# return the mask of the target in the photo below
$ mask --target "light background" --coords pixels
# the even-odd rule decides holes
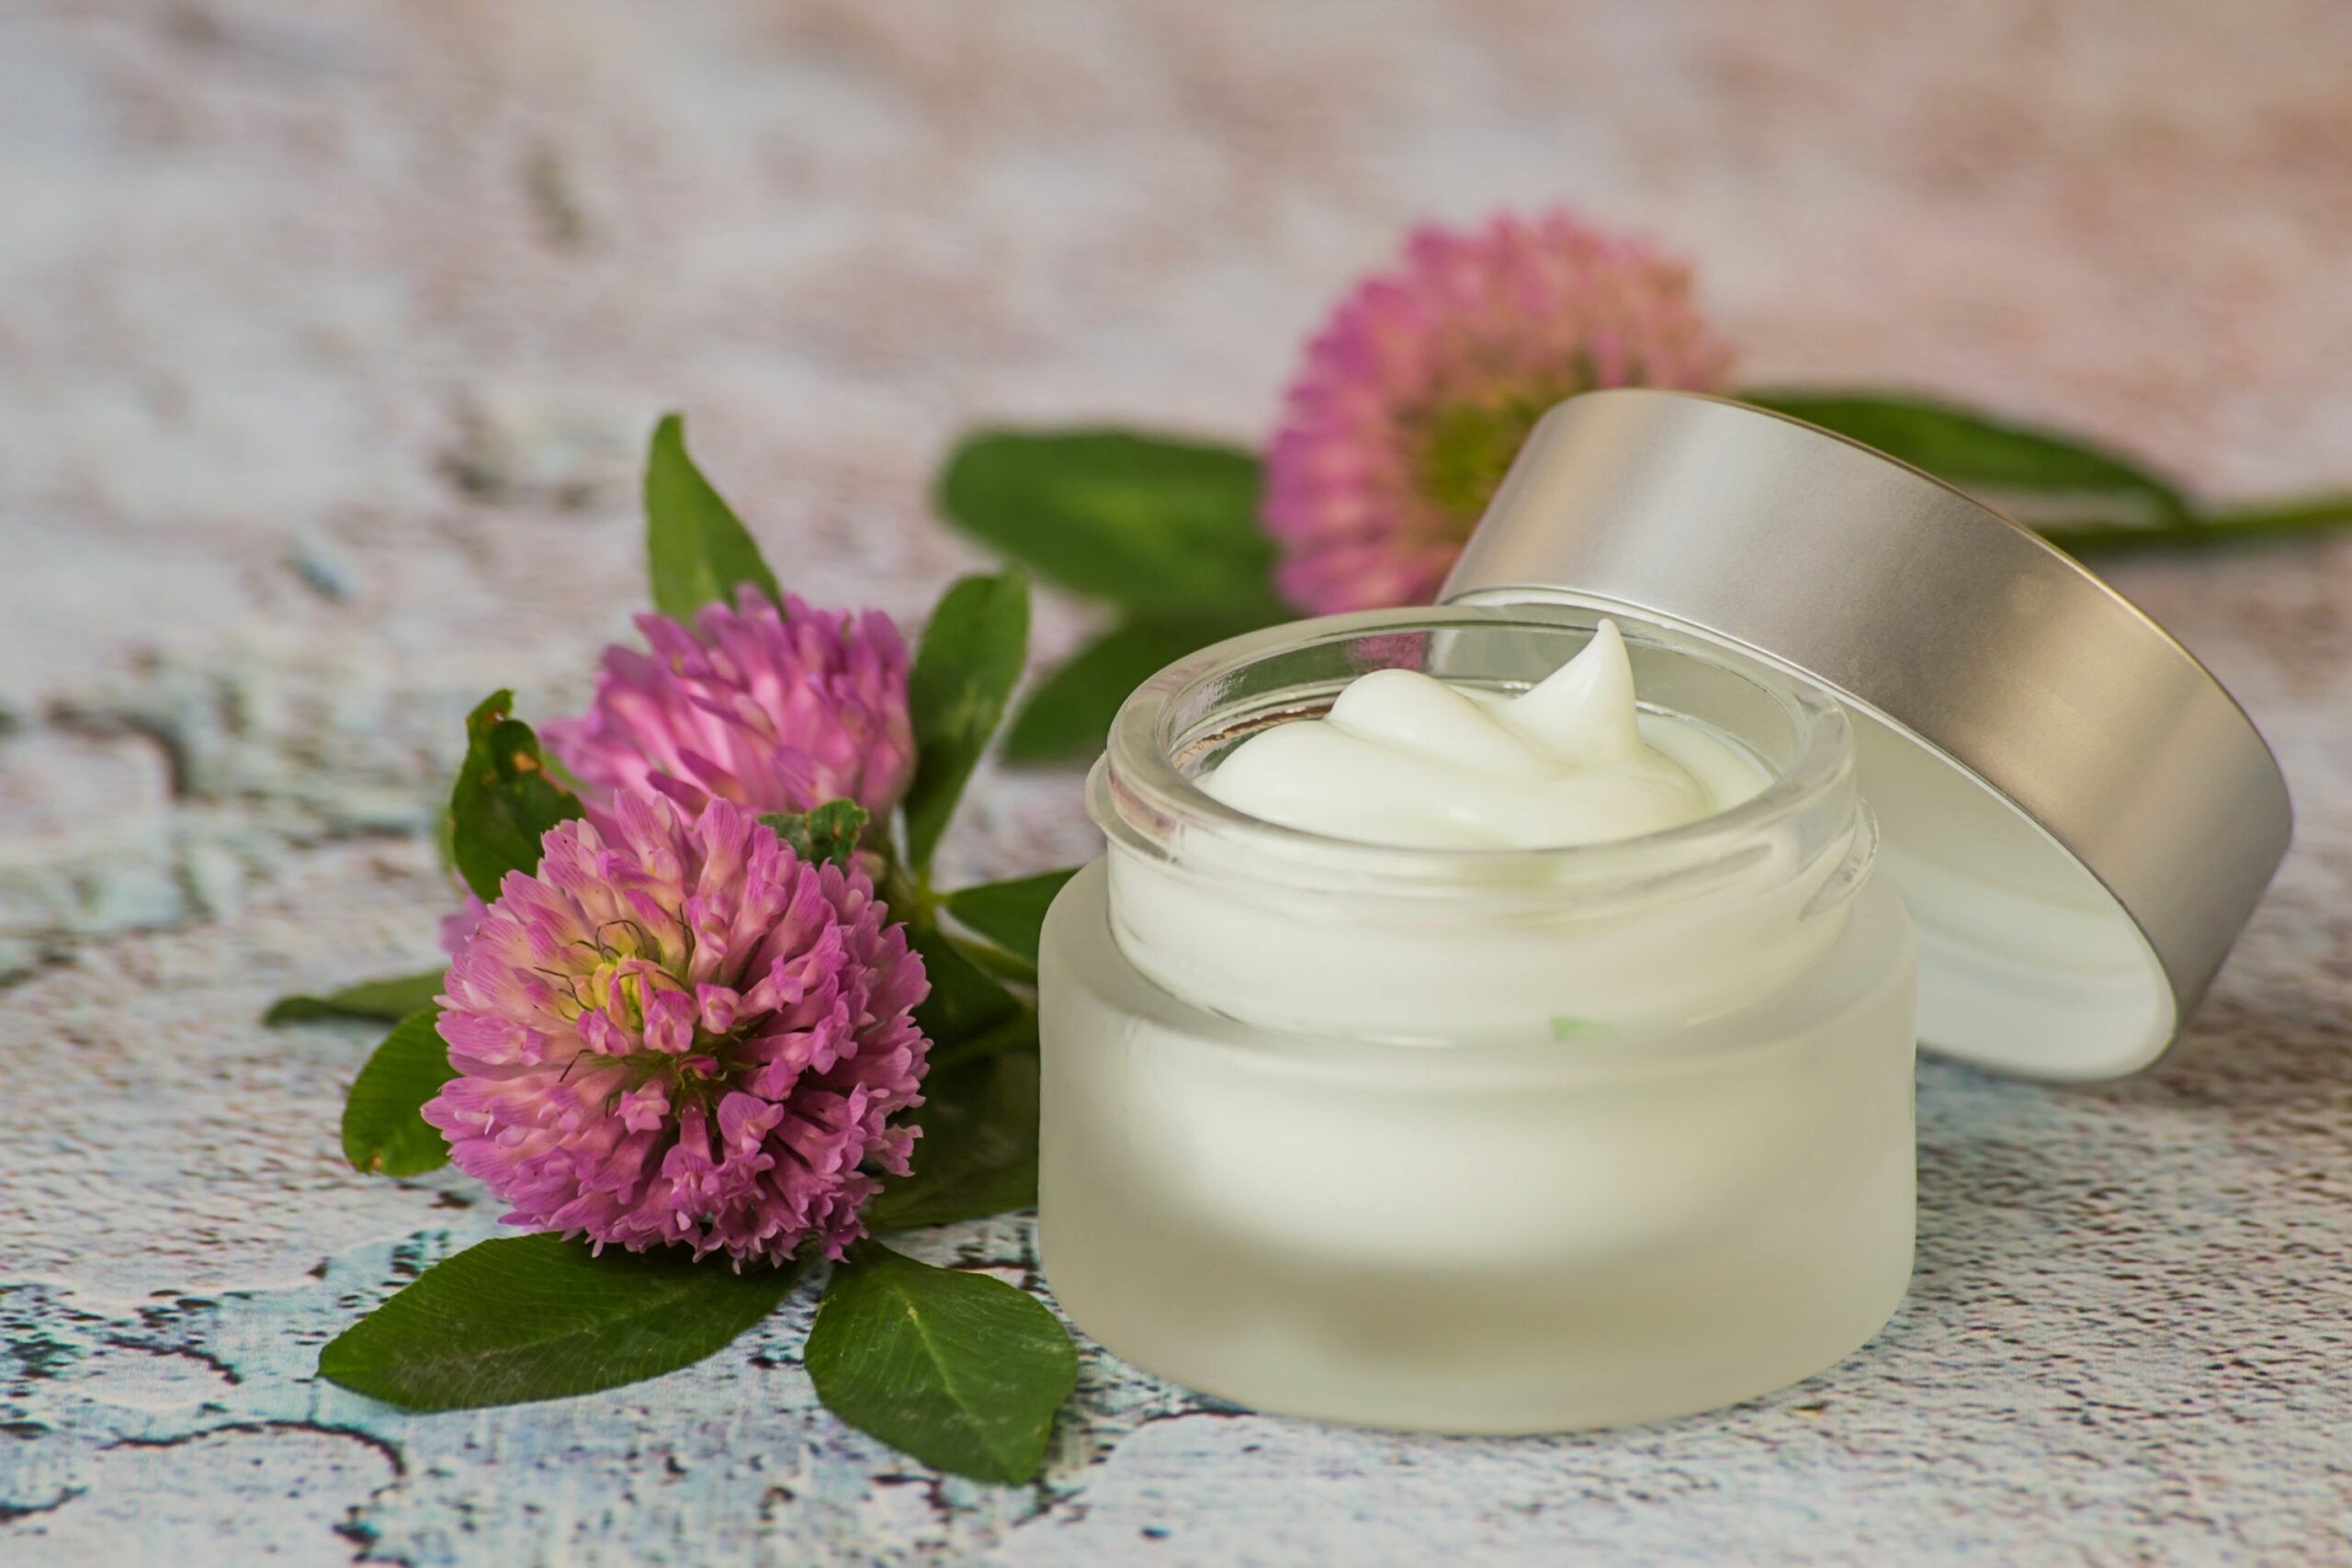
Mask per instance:
[[[2223,675],[2278,747],[2299,801],[2299,847],[2196,1029],[2170,1064],[2120,1089],[2059,1093],[1923,1068],[1922,1266],[1910,1303],[1873,1347],[1827,1376],[1741,1411],[1629,1433],[1500,1443],[1376,1437],[1214,1411],[1094,1354],[1048,1474],[1026,1491],[933,1483],[812,1408],[789,1317],[689,1373],[566,1404],[413,1421],[304,1381],[317,1345],[415,1267],[493,1228],[461,1179],[363,1182],[340,1166],[332,1129],[365,1032],[255,1028],[268,997],[424,964],[446,893],[420,833],[463,708],[510,682],[530,716],[568,708],[642,593],[632,471],[652,416],[673,405],[790,587],[916,618],[973,555],[926,519],[926,478],[953,433],[978,421],[1118,421],[1259,440],[1304,335],[1413,221],[1561,201],[1684,254],[1748,381],[1905,384],[2072,424],[2136,449],[2219,498],[2352,485],[2352,10],[2339,4],[1406,4],[393,3],[14,4],[0,12],[0,1562],[1113,1562],[2352,1561],[2352,542],[2117,567],[2114,579]],[[1091,844],[1069,777],[987,778],[956,829],[952,869],[973,876],[1069,862]],[[931,1252],[1028,1272],[1023,1224],[946,1232]],[[1069,647],[1085,614],[1048,605],[1040,649]]]

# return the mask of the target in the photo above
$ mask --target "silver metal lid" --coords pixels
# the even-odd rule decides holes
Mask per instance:
[[[1922,472],[1806,423],[1716,398],[1619,389],[1570,399],[1538,423],[1441,593],[1442,602],[1549,599],[1622,609],[1736,647],[1835,692],[1855,718],[1862,789],[1883,828],[1882,870],[1903,896],[1919,931],[1921,1044],[2001,1071],[2052,1079],[2098,1079],[2133,1072],[2160,1057],[2200,999],[2288,848],[2292,817],[2282,774],[2253,724],[2211,675],[2173,638],[2076,562],[2000,514]]]

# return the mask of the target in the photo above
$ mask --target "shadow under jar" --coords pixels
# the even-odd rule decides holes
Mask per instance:
[[[1043,936],[1040,1247],[1050,1288],[1081,1328],[1125,1359],[1196,1389],[1270,1412],[1398,1428],[1507,1434],[1661,1419],[1758,1395],[1822,1370],[1867,1340],[1902,1299],[1914,1236],[1914,935],[1900,901],[1871,874],[1875,829],[1856,791],[1851,731],[1834,700],[1761,663],[1623,615],[1645,728],[1695,725],[1752,755],[1772,782],[1746,802],[1687,826],[1615,842],[1545,850],[1419,851],[1334,839],[1249,818],[1209,797],[1195,781],[1267,725],[1319,716],[1357,675],[1402,666],[1498,694],[1524,691],[1569,660],[1593,635],[1592,612],[1550,607],[1379,611],[1295,623],[1219,644],[1165,670],[1129,698],[1089,783],[1089,809],[1110,845],[1057,899]]]

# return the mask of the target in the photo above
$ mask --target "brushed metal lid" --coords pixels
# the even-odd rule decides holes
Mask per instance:
[[[2093,1080],[2132,1073],[2161,1057],[2202,997],[2289,846],[2292,813],[2281,772],[2253,724],[2213,677],[2173,638],[2075,561],[1993,510],[1912,468],[1802,422],[1723,400],[1634,388],[1589,393],[1558,405],[1535,428],[1441,593],[1441,602],[1504,603],[1547,599],[1625,610],[1733,646],[1833,691],[1855,719],[1861,790],[1881,819],[1883,871],[1905,900],[1920,933],[1920,1043],[1993,1069],[2048,1079]]]

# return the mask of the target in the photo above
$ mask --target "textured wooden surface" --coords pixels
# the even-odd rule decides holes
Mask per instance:
[[[1886,7],[1854,0],[1595,5],[889,4],[20,4],[0,11],[0,1562],[895,1563],[1945,1562],[2352,1562],[2352,543],[2119,568],[2117,580],[2224,676],[2280,749],[2301,813],[2295,856],[2176,1058],[2128,1087],[2061,1092],[1923,1068],[1920,1272],[1889,1330],[1837,1371],[1753,1406],[1647,1430],[1521,1441],[1432,1440],[1322,1428],[1211,1406],[1092,1352],[1046,1476],[1025,1490],[935,1481],[828,1419],[793,1363],[806,1304],[706,1364],[657,1383],[545,1406],[411,1419],[310,1381],[315,1347],[428,1261],[495,1228],[465,1180],[363,1181],[336,1158],[334,1118],[368,1034],[254,1025],[271,995],[421,964],[447,892],[418,832],[465,705],[504,682],[538,716],[578,703],[593,653],[640,596],[629,470],[654,412],[676,404],[787,580],[814,597],[917,615],[968,555],[924,521],[924,476],[952,431],[978,418],[1125,418],[1254,439],[1317,313],[1415,217],[1564,198],[1685,248],[1752,379],[1902,380],[2088,424],[2223,494],[2352,483],[2352,13],[2328,3]],[[988,778],[956,831],[959,873],[1062,864],[1090,847],[1071,780]],[[1027,1225],[1008,1220],[938,1233],[926,1248],[1033,1282]],[[1049,605],[1041,640],[1067,647],[1083,615]]]

